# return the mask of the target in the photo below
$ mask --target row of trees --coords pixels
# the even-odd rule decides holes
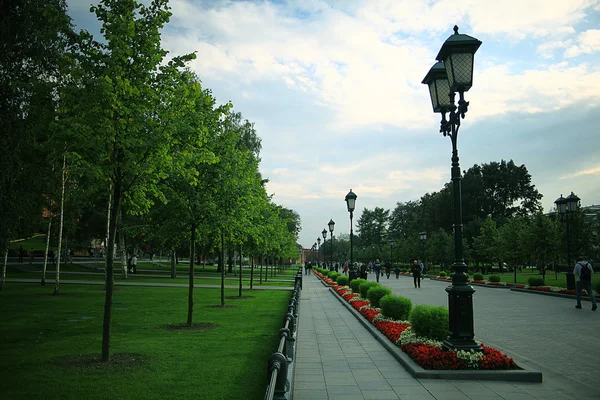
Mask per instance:
[[[222,273],[222,305],[224,301],[225,246],[244,249],[245,254],[298,258],[296,242],[301,222],[298,214],[273,202],[264,187],[266,181],[259,172],[261,143],[253,124],[234,111],[231,103],[219,105],[209,89],[203,87],[198,76],[185,66],[197,56],[193,53],[169,58],[161,45],[161,31],[171,15],[167,0],[153,0],[146,6],[134,0],[103,0],[90,9],[101,23],[102,40],[97,41],[86,31],[74,32],[64,0],[24,0],[2,3],[0,90],[0,112],[3,123],[0,193],[0,244],[6,252],[0,287],[5,283],[7,247],[11,239],[28,235],[47,223],[44,228],[56,235],[59,251],[55,295],[58,291],[61,246],[64,236],[84,244],[95,238],[104,239],[107,277],[102,348],[102,360],[109,360],[114,258],[117,238],[122,256],[122,272],[126,278],[125,249],[135,244],[152,242],[154,246],[171,251],[188,244],[190,259],[189,271],[188,326],[192,324],[194,263],[197,249],[205,255],[218,254]]]
[[[520,265],[544,265],[565,263],[569,243],[573,257],[583,252],[593,259],[600,258],[597,245],[600,234],[600,224],[597,216],[586,219],[585,212],[581,211],[569,217],[569,237],[567,241],[566,223],[556,213],[544,215],[540,202],[542,197],[531,182],[531,177],[524,165],[518,166],[512,161],[502,161],[479,165],[475,165],[464,172],[462,189],[464,226],[463,231],[465,260],[471,266],[477,266],[497,264],[501,269],[505,263],[509,267]],[[377,207],[363,210],[357,222],[357,234],[354,239],[354,258],[361,261],[391,258],[395,261],[409,263],[416,258],[428,260],[437,264],[452,265],[454,256],[452,186],[448,182],[440,192],[426,193],[420,200],[400,203],[392,210]],[[333,254],[349,260],[349,237],[339,237],[334,240]],[[331,253],[331,243],[327,241],[321,245],[321,252],[325,260],[329,260]],[[425,241],[420,240],[420,232],[428,233]]]

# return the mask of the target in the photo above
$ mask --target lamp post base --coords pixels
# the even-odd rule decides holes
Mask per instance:
[[[474,340],[473,305],[473,294],[476,290],[466,283],[466,275],[461,271],[454,274],[452,284],[445,289],[448,294],[449,314],[449,323],[450,335],[443,343],[443,347],[446,349],[471,351],[469,350],[481,351],[481,348]]]
[[[353,268],[349,270],[348,274],[349,280],[348,278],[349,283],[353,280],[358,278],[358,276],[356,270]]]

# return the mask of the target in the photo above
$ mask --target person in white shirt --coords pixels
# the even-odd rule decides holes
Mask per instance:
[[[591,277],[593,276],[594,272],[592,265],[586,261],[586,256],[577,256],[577,262],[574,268],[573,273],[576,278],[576,304],[575,308],[580,309],[582,308],[581,303],[581,297],[582,291],[584,288],[587,292],[592,302],[592,306],[591,311],[597,311],[597,305],[595,295],[592,288]]]

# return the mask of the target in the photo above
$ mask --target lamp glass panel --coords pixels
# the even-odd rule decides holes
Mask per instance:
[[[563,202],[557,204],[557,207],[560,214],[565,214],[566,212],[566,206],[567,208],[566,202],[563,201]]]
[[[428,87],[429,85],[430,96],[434,112],[439,112],[439,108],[437,96],[436,91],[435,81],[431,81],[433,82],[429,82]]]
[[[347,201],[347,205],[348,211],[353,211],[355,208],[355,203],[356,199],[350,198],[348,198]]]
[[[474,54],[470,52],[462,52],[458,53],[454,53],[448,56],[447,62],[445,62],[446,69],[451,87],[456,91],[459,87],[466,91],[472,86],[472,77]]]
[[[571,200],[570,199],[567,203],[567,207],[569,212],[574,212],[578,210],[578,205],[579,201],[575,199]]]
[[[451,104],[450,97],[450,92],[451,92],[449,83],[448,79],[437,79],[435,82],[437,89],[436,88],[437,93],[438,105],[441,109],[449,110]]]

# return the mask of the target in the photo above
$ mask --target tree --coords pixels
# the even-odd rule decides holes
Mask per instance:
[[[517,265],[522,265],[525,260],[527,260],[527,255],[525,245],[526,240],[527,222],[524,218],[516,216],[509,219],[498,231],[498,247],[500,260],[507,263],[511,267],[516,269]]]
[[[65,120],[64,128],[73,134],[78,146],[76,150],[94,172],[98,180],[109,183],[112,194],[112,201],[106,262],[107,280],[103,324],[102,361],[109,361],[113,288],[113,256],[119,212],[124,195],[130,200],[132,212],[144,212],[151,206],[150,196],[159,197],[158,180],[171,166],[174,125],[181,100],[175,83],[180,77],[179,71],[193,55],[177,57],[166,63],[162,62],[168,52],[162,50],[160,30],[168,21],[170,16],[166,0],[153,0],[147,7],[132,0],[104,0],[91,8],[102,25],[101,29],[105,42],[97,42],[84,32],[80,36],[80,44],[73,56],[79,62],[73,72],[73,83],[60,95],[65,107],[79,116]]]
[[[46,143],[50,134],[50,126],[55,119],[56,89],[62,82],[61,64],[64,60],[65,49],[72,33],[70,19],[66,13],[66,4],[64,0],[0,1],[0,12],[2,19],[0,26],[0,115],[2,130],[0,136],[0,146],[3,150],[0,157],[0,247],[6,256],[11,237],[25,235],[39,228],[45,199],[44,194],[55,176],[50,175],[51,170]],[[1,290],[6,276],[6,265],[3,265],[0,283]]]
[[[499,233],[494,220],[490,216],[484,220],[480,229],[480,235],[474,238],[473,245],[472,254],[476,264],[483,263],[493,263],[499,260],[500,253],[499,242]]]
[[[363,245],[363,246],[374,245],[379,249],[385,242],[387,238],[387,228],[389,216],[389,211],[379,207],[375,207],[372,211],[366,208],[364,208],[357,222],[357,229],[359,241],[358,246]]]

